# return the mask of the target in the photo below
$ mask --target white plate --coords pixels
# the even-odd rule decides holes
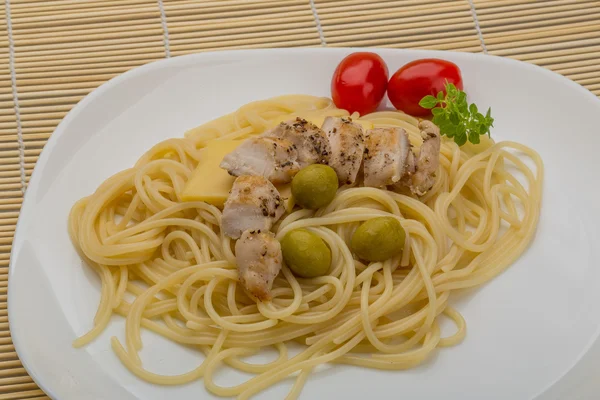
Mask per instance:
[[[341,366],[321,370],[311,376],[301,398],[334,398],[353,399],[402,397],[409,399],[599,399],[600,343],[600,255],[597,250],[600,219],[598,177],[600,138],[598,123],[600,100],[575,83],[541,68],[511,60],[481,55],[425,51],[375,50],[383,56],[392,72],[408,61],[428,56],[454,60],[462,69],[467,93],[482,108],[491,104],[496,122],[493,138],[519,141],[539,151],[546,165],[542,216],[534,243],[516,264],[484,287],[453,298],[453,302],[466,319],[469,331],[464,342],[455,348],[441,349],[423,366],[404,372],[388,372]],[[154,386],[137,379],[122,366],[110,348],[109,336],[123,337],[123,320],[115,316],[107,332],[84,349],[72,349],[71,342],[90,328],[99,297],[99,280],[79,259],[67,236],[67,213],[76,200],[92,192],[108,176],[132,165],[143,152],[162,139],[181,136],[185,130],[232,111],[247,102],[284,94],[301,93],[328,96],[331,74],[337,64],[351,49],[289,49],[207,53],[164,60],[135,69],[101,86],[77,105],[61,123],[46,146],[36,166],[23,205],[12,250],[9,285],[9,311],[11,331],[15,346],[28,372],[47,393],[56,399],[210,399],[201,382],[179,387]],[[153,334],[145,333],[142,357],[147,368],[160,373],[175,374],[188,370],[201,360],[196,353],[171,344]],[[259,398],[283,398],[288,388],[287,383],[264,392]],[[240,378],[224,375],[216,381],[231,385]]]

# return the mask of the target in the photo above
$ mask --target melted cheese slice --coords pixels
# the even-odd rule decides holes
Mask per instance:
[[[200,151],[201,158],[199,163],[186,184],[181,195],[182,201],[203,201],[218,207],[222,208],[229,195],[231,189],[235,178],[219,166],[225,155],[236,149],[243,141],[241,140],[215,140],[208,143],[208,145]],[[294,203],[291,194],[291,184],[278,186],[277,188],[281,196],[284,200],[287,212],[292,211]]]

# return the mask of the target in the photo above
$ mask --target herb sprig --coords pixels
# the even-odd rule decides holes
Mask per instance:
[[[491,109],[489,107],[485,116],[479,112],[477,106],[473,103],[469,105],[467,101],[466,93],[460,90],[453,83],[446,83],[445,88],[446,94],[439,92],[436,97],[429,95],[424,97],[419,103],[420,106],[427,109],[431,109],[433,116],[433,123],[439,127],[442,134],[454,139],[455,143],[461,146],[466,143],[467,139],[472,143],[476,144],[480,143],[480,135],[490,134],[490,129],[493,125],[494,120],[491,116]]]

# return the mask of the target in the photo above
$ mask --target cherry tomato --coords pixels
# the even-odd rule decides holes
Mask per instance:
[[[376,110],[385,94],[388,80],[388,69],[382,58],[376,54],[368,52],[358,52],[349,55],[342,60],[336,69],[333,76],[331,86],[332,99],[337,107],[349,111],[350,113],[357,112],[361,115],[367,114]]]
[[[431,95],[436,96],[438,92],[443,91],[446,83],[453,83],[458,89],[463,90],[463,83],[460,70],[457,65],[451,62],[439,59],[421,59],[409,63],[400,68],[391,78],[388,84],[388,96],[395,108],[414,116],[425,116],[430,114],[430,110],[425,109],[418,105],[420,100],[427,95]]]

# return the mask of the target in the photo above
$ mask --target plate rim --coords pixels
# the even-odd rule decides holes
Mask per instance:
[[[344,56],[352,51],[366,51],[378,53],[385,59],[386,54],[397,53],[403,53],[411,55],[417,58],[443,58],[447,54],[452,54],[455,58],[480,61],[484,60],[539,72],[546,75],[551,79],[558,80],[567,85],[596,104],[600,111],[600,99],[590,91],[576,82],[558,73],[534,64],[514,59],[489,54],[439,50],[374,48],[370,47],[318,47],[314,48],[283,48],[249,49],[215,51],[196,53],[156,60],[131,69],[108,80],[93,90],[77,103],[58,124],[44,146],[34,167],[27,189],[24,193],[21,207],[15,228],[8,269],[7,308],[9,328],[13,345],[21,363],[32,380],[51,398],[57,398],[52,382],[33,372],[33,360],[29,357],[25,345],[17,333],[19,329],[16,325],[11,323],[11,316],[14,312],[14,285],[11,278],[15,272],[17,260],[16,256],[18,252],[23,219],[31,205],[31,199],[35,194],[40,179],[40,171],[44,170],[54,147],[72,120],[90,103],[122,82],[137,75],[141,75],[154,70],[188,64],[193,64],[195,60],[207,60],[231,57],[242,58],[264,54],[314,54],[318,57],[318,53],[337,53]]]

